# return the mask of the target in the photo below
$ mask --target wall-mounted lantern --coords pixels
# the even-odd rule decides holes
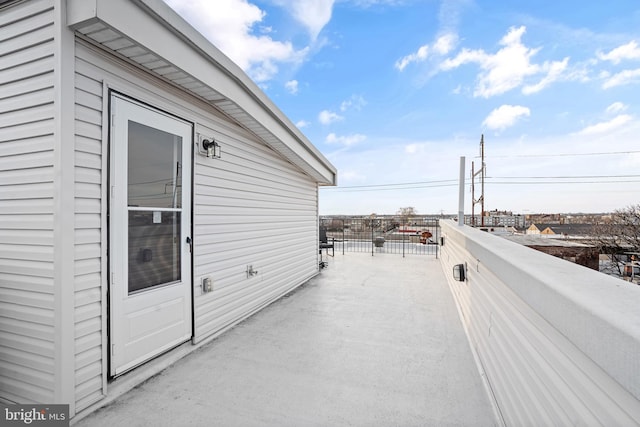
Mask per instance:
[[[453,274],[454,280],[461,282],[464,282],[466,279],[466,269],[464,264],[458,264],[453,266]]]
[[[221,158],[221,146],[217,143],[213,137],[202,137],[201,142],[201,146],[205,153],[208,158]]]

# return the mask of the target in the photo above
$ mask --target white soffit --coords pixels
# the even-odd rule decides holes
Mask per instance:
[[[112,51],[145,69],[165,79],[208,102],[231,117],[322,185],[336,185],[336,169],[249,78],[242,70],[179,16],[161,0],[67,0],[67,23],[74,30],[108,50]]]

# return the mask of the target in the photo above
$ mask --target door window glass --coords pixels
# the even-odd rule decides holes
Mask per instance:
[[[180,164],[182,145],[182,138],[178,136],[129,120],[128,138],[128,207],[147,207],[180,208],[181,204],[182,173]]]
[[[128,178],[127,185],[128,221],[128,292],[132,293],[156,286],[173,283],[181,280],[181,241],[182,173],[181,163],[182,153],[182,137],[132,121],[128,121]]]
[[[154,211],[130,211],[129,215],[128,272],[128,289],[130,293],[155,286],[175,282],[181,280],[180,212]]]

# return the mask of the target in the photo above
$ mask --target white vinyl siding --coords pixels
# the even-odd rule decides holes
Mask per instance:
[[[615,279],[469,227],[459,227],[451,221],[442,221],[444,243],[441,260],[478,362],[506,426],[559,426],[572,425],[595,426],[624,426],[637,425],[640,418],[637,396],[637,361],[625,355],[638,354],[637,337],[625,332],[629,304],[620,304],[620,314],[616,303],[610,303],[624,294],[611,293],[612,300],[605,303],[598,302],[605,293],[598,290],[619,287]],[[467,266],[467,280],[462,282],[453,281],[452,265],[464,262]]]
[[[201,125],[196,129],[204,135],[215,135],[222,147],[222,159],[212,159],[196,154],[194,197],[194,239],[196,340],[219,331],[279,297],[317,273],[317,188],[315,182],[292,166],[267,147],[248,138],[218,134]],[[213,280],[213,292],[201,294],[201,278],[210,275]],[[259,273],[255,276],[247,277],[246,270],[249,264]]]
[[[93,90],[76,91],[76,102],[84,105],[77,112],[76,125],[93,132],[91,137],[76,139],[76,153],[82,145],[93,146],[90,153],[97,153],[98,128],[79,118],[80,114],[97,117],[92,111],[99,106],[98,99],[82,92],[97,93],[95,82],[104,81],[110,88],[194,123],[196,135],[214,136],[222,146],[222,159],[210,159],[198,153],[194,146],[194,188],[193,236],[195,341],[199,341],[247,317],[260,308],[282,296],[318,273],[318,238],[317,234],[318,194],[316,181],[231,119],[225,118],[218,111],[167,83],[149,76],[104,53],[100,53],[81,42],[76,47],[77,86],[81,78],[85,85],[94,86]],[[93,157],[94,167],[81,167],[81,161],[77,165],[83,172],[94,176],[92,183],[75,182],[77,186],[96,193],[89,197],[82,197],[82,204],[93,204],[98,191],[96,170],[99,158]],[[82,232],[91,233],[97,239],[98,216],[82,215],[85,220],[94,222]],[[214,278],[213,293],[202,294],[201,279],[207,276]],[[246,272],[247,265],[252,265],[259,273],[248,279]],[[94,241],[89,245],[98,254],[98,244]],[[103,200],[107,201],[107,190],[101,189]],[[95,360],[87,360],[87,364],[97,365]],[[91,352],[97,357],[97,347]]]
[[[81,410],[103,397],[103,375],[102,346],[103,340],[102,297],[102,208],[102,117],[103,102],[102,98],[103,86],[101,81],[84,75],[76,70],[75,79],[75,321],[75,388],[76,410]]]
[[[55,388],[54,273],[54,103],[53,6],[51,1],[35,0],[14,4],[0,13],[0,400],[20,403],[53,401]]]
[[[319,171],[313,166],[322,159],[307,142],[278,125],[266,132],[255,119],[236,107],[225,112],[222,95],[172,65],[96,22],[82,28],[107,47],[119,50],[116,57],[93,46],[66,25],[73,2],[62,0],[28,0],[9,2],[0,7],[0,403],[69,403],[71,417],[102,399],[107,391],[107,346],[108,342],[107,209],[109,192],[107,186],[108,118],[106,95],[110,88],[193,123],[197,132],[216,136],[223,147],[223,159],[212,160],[194,152],[193,233],[195,340],[201,340],[237,322],[301,284],[318,272],[317,233],[317,180],[332,171],[327,162]],[[207,275],[214,279],[214,292],[203,295],[199,280]],[[268,105],[260,104],[256,111],[273,122]],[[246,266],[253,265],[259,274],[247,278]],[[235,85],[235,79],[226,79],[218,86]]]

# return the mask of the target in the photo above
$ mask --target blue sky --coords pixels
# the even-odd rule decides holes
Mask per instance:
[[[484,133],[487,177],[484,208],[526,213],[547,212],[606,212],[640,202],[640,3],[634,0],[599,1],[387,0],[166,0],[174,9],[237,63],[339,170],[338,187],[320,189],[320,214],[393,214],[401,207],[413,206],[419,213],[457,213],[459,156],[466,156],[466,176],[470,177],[472,160],[479,170],[479,140]],[[464,211],[472,211],[468,177]]]

